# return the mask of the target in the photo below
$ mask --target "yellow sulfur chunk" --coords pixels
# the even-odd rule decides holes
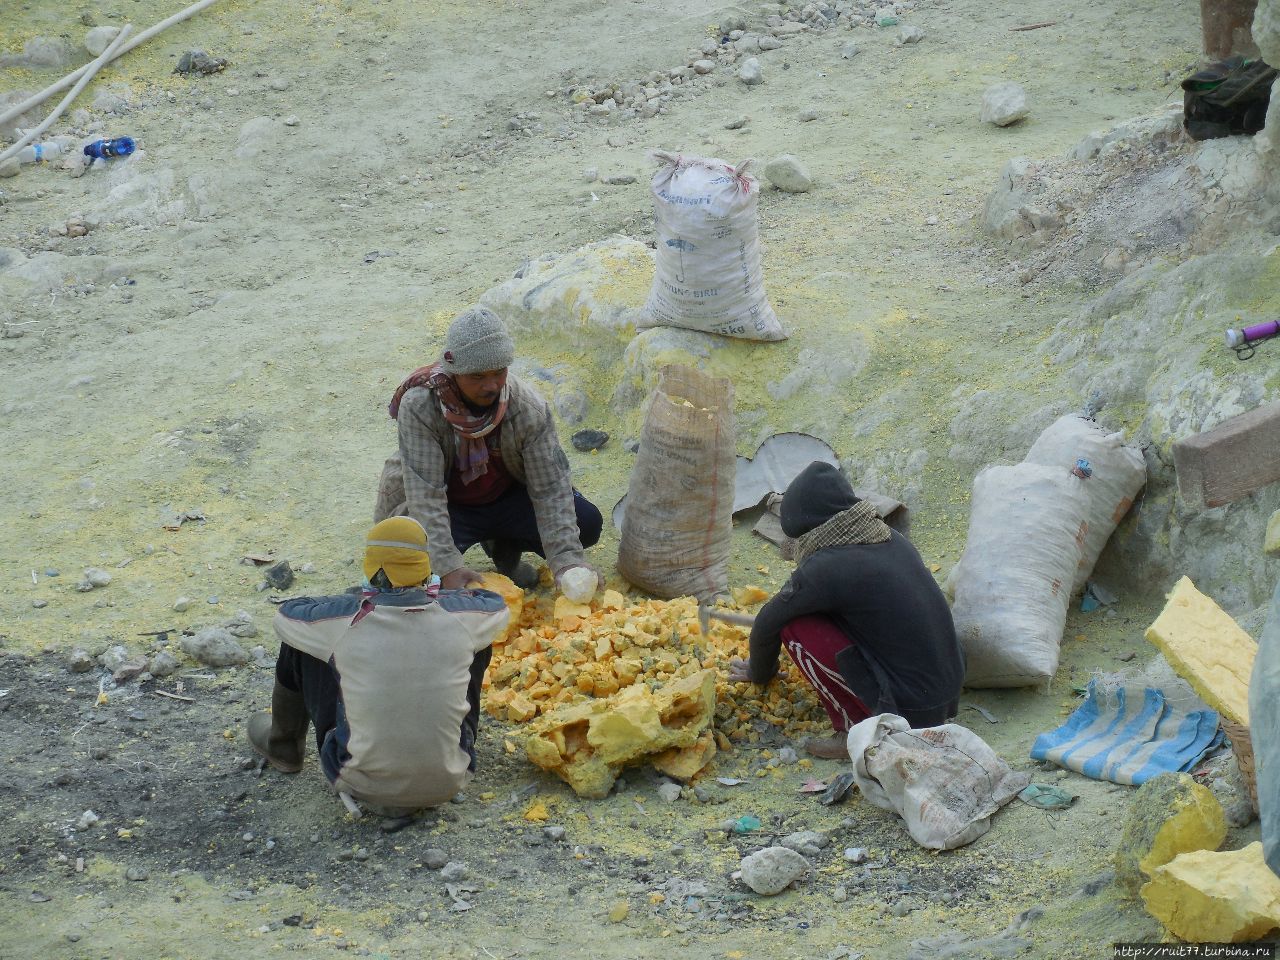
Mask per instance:
[[[747,606],[761,603],[769,599],[769,594],[761,588],[753,585],[749,585],[741,588],[737,588],[733,590],[734,599],[739,606]]]
[[[1168,773],[1157,776],[1144,783],[1134,794],[1115,856],[1116,880],[1134,896],[1153,871],[1182,853],[1199,850],[1217,850],[1226,836],[1225,817],[1220,803],[1209,789],[1193,780],[1189,775]]]
[[[575,603],[562,595],[557,598],[554,606],[553,619],[560,621],[573,617],[582,620],[588,620],[591,616],[591,610],[589,604]]]
[[[1242,943],[1262,939],[1280,927],[1280,880],[1266,866],[1261,842],[1255,842],[1238,851],[1217,853],[1209,851],[1185,853],[1155,870],[1151,880],[1140,890],[1148,911],[1174,935],[1186,941],[1204,943]]]
[[[530,699],[518,693],[508,704],[508,719],[512,722],[520,723],[532,719],[538,713],[538,708]]]
[[[652,691],[645,685],[630,686],[605,700],[598,699],[558,708],[534,723],[526,747],[529,760],[561,777],[581,796],[598,799],[608,794],[621,767],[669,749],[694,746],[709,726],[714,708],[714,673],[708,670]]]
[[[713,759],[717,751],[716,738],[711,730],[706,730],[692,746],[672,748],[662,752],[653,757],[652,764],[657,771],[674,779],[688,782]]]
[[[626,601],[623,595],[619,592],[615,590],[610,589],[604,591],[600,599],[599,604],[602,610],[619,610],[625,607]]]
[[[538,799],[531,803],[525,810],[523,816],[525,820],[532,822],[544,822],[550,818],[550,813],[544,801]]]
[[[1175,585],[1162,612],[1146,631],[1145,638],[1162,651],[1175,671],[1190,683],[1197,693],[1226,719],[1237,724],[1248,724],[1248,690],[1257,644],[1213,600],[1199,592],[1188,577],[1183,577]]]

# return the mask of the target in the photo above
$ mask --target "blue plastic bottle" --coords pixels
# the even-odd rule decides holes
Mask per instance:
[[[93,160],[127,156],[133,153],[136,147],[135,141],[130,136],[111,139],[101,139],[87,145],[83,149],[83,154]]]

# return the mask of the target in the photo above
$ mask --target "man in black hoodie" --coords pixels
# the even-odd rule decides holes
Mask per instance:
[[[784,533],[796,539],[796,569],[783,589],[760,610],[750,634],[750,661],[735,658],[729,666],[730,681],[767,684],[776,673],[780,647],[785,645],[791,658],[820,697],[836,732],[828,739],[810,740],[805,749],[818,757],[846,757],[846,730],[864,718],[886,712],[901,715],[914,727],[937,726],[955,715],[965,670],[964,657],[945,598],[911,542],[882,522],[871,505],[859,499],[842,473],[830,464],[813,462],[790,484],[782,501],[781,522]]]

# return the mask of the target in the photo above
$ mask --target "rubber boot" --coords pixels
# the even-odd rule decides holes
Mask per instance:
[[[261,712],[250,717],[248,725],[248,737],[253,748],[268,760],[271,766],[284,773],[297,773],[302,769],[309,719],[302,694],[288,689],[277,681],[273,688],[270,714]]]
[[[517,545],[509,541],[497,540],[484,544],[492,560],[497,571],[512,580],[517,587],[527,590],[538,586],[539,578],[537,571],[530,565],[521,561],[522,552]]]

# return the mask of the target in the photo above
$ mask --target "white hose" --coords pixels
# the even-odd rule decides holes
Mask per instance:
[[[89,64],[70,74],[19,104],[0,114],[0,127],[41,103],[54,94],[76,82],[93,64]],[[218,0],[197,0],[199,1],[139,34],[131,41],[119,49],[112,55],[111,60],[120,57],[169,27],[185,20],[216,2]]]
[[[92,79],[101,67],[109,61],[131,32],[133,26],[126,24],[99,57],[86,66],[85,71],[73,88],[41,124],[29,131],[12,146],[0,153],[0,164],[17,155],[22,148],[42,135],[61,115],[66,108]]]

